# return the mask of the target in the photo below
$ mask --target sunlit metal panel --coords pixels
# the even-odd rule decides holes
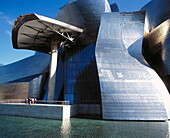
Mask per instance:
[[[148,22],[148,26],[147,28],[149,32],[150,32],[156,28],[158,26],[165,21],[170,18],[170,1],[168,0],[152,0],[144,6],[141,10],[146,10],[146,17]]]
[[[111,9],[109,4],[107,0],[74,0],[69,2],[71,3],[67,5],[63,8],[61,10],[56,16],[55,19],[56,19],[81,28],[85,31],[84,32],[79,38],[79,43],[84,44],[91,44],[96,42],[97,35],[101,17],[102,13],[109,12],[111,12]]]
[[[133,120],[168,120],[167,112],[168,112],[167,108],[169,105],[169,95],[167,90],[165,86],[154,70],[146,63],[142,55],[142,43],[144,31],[145,12],[132,12],[128,13],[107,13],[102,16],[101,24],[98,37],[96,49],[96,57],[102,98],[102,105],[103,119]]]
[[[28,77],[34,76],[35,75],[42,74],[46,72],[48,72],[49,65],[50,61],[50,56],[47,54],[40,53],[32,56],[19,61],[5,66],[1,66],[0,69],[0,84],[2,84],[14,81]]]

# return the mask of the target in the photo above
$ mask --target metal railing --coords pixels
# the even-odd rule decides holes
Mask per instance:
[[[30,101],[27,99],[4,99],[0,100],[0,103],[12,103],[10,104],[14,103],[18,103],[33,104],[50,104],[65,105],[69,105],[70,103],[70,101],[59,101],[45,100],[34,100],[36,99],[32,100],[34,98],[30,99]]]
[[[65,105],[69,105],[70,103],[70,101],[59,101],[45,100],[37,100],[36,103],[39,104],[54,104]]]

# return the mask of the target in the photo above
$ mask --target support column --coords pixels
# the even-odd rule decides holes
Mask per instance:
[[[57,37],[56,37],[52,40],[51,47],[51,59],[50,63],[49,76],[48,92],[48,100],[54,100],[55,98],[55,94],[56,78],[57,63],[58,57],[58,44]]]

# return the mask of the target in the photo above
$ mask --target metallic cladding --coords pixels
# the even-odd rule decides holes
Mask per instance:
[[[147,35],[146,35],[144,39],[143,52],[145,58],[148,62],[156,71],[160,76],[169,75],[170,75],[170,19],[168,20],[167,20],[160,25]]]
[[[142,43],[144,31],[145,12],[119,13],[107,13],[102,16],[98,37],[96,48],[96,58],[100,84],[101,90],[103,119],[133,120],[168,120],[167,112],[168,112],[167,108],[169,104],[168,100],[169,96],[168,92],[165,86],[161,80],[158,76],[150,67],[145,61],[142,55]]]
[[[70,101],[71,104],[99,104],[101,100],[101,96],[98,78],[96,65],[95,54],[95,44],[90,44],[92,45],[84,46],[78,46],[70,49],[66,49],[65,54],[65,66],[64,73],[65,71],[64,78],[64,100],[66,101]]]
[[[14,81],[25,78],[30,77],[36,75],[42,74],[49,71],[48,70],[50,60],[50,56],[47,54],[40,53],[35,55],[34,55],[25,59],[19,61],[5,66],[1,66],[0,69],[0,84],[8,83]]]
[[[29,90],[28,97],[33,97],[39,99],[43,99],[43,98],[45,91],[44,89],[45,85],[45,84],[48,79],[47,76],[48,78],[48,73],[42,73],[44,74],[40,74],[40,75],[29,82]]]
[[[152,0],[152,1],[145,5],[141,10],[146,10],[146,14],[147,12],[146,16],[148,23],[148,31],[150,32],[156,28],[158,26],[165,21],[170,18],[170,1],[168,0]]]
[[[119,9],[116,3],[114,3],[110,5],[111,9],[111,12],[119,12]]]
[[[143,46],[143,54],[146,60],[151,66],[159,75],[163,80],[167,87],[170,93],[170,19],[169,19],[167,20],[161,24],[156,28],[144,37]]]
[[[61,11],[56,15],[55,19],[62,21],[75,26],[82,28],[84,31],[84,32],[79,38],[79,43],[88,45],[96,42],[98,30],[102,13],[109,12],[111,12],[111,9],[109,4],[107,0],[77,0],[73,2],[72,2],[61,9]]]
[[[169,22],[170,18],[170,1],[168,0],[152,0],[152,1],[145,5],[141,10],[146,10],[146,15],[145,28],[145,32],[143,44],[143,54],[146,60],[151,66],[159,75],[162,79],[166,85],[170,93],[170,36],[169,32],[170,24]]]

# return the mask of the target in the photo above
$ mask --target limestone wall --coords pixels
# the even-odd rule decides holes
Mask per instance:
[[[0,87],[0,99],[26,99],[28,98],[29,86],[29,82],[21,82],[19,83],[15,83],[1,84]]]

